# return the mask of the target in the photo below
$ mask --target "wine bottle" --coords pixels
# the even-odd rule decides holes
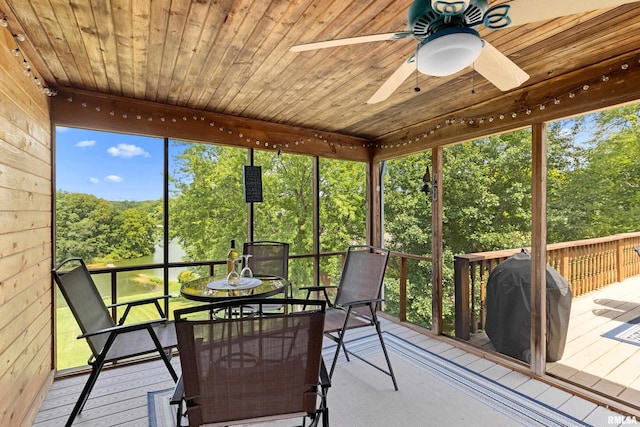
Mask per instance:
[[[231,244],[230,249],[227,255],[227,274],[231,272],[233,270],[234,266],[234,260],[239,259],[239,255],[235,248],[235,240],[231,240]]]

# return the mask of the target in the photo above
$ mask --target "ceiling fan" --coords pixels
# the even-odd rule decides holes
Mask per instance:
[[[518,87],[528,79],[529,75],[487,41],[482,39],[475,27],[482,25],[488,29],[495,30],[597,9],[617,6],[638,0],[512,0],[489,6],[489,0],[414,0],[408,11],[408,31],[368,35],[295,45],[289,49],[296,52],[378,41],[392,41],[412,37],[419,42],[415,53],[402,64],[366,103],[373,104],[386,100],[416,69],[423,74],[434,76],[445,76],[454,74],[471,65],[480,74],[503,92]]]

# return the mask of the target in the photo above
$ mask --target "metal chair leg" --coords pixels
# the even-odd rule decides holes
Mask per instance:
[[[82,410],[97,380],[99,374],[104,364],[104,360],[97,360],[92,366],[92,370],[88,379],[84,386],[78,399],[65,425],[66,427],[70,427],[73,423],[76,417]]]

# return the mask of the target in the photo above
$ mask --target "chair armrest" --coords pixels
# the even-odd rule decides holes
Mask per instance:
[[[331,385],[331,380],[325,365],[324,360],[321,359],[320,374],[320,383],[323,388],[329,388]]]
[[[173,405],[180,404],[182,400],[184,392],[184,388],[183,379],[182,375],[181,375],[178,380],[174,387],[173,395],[171,396],[170,401],[170,405]]]
[[[167,322],[167,318],[164,318],[143,322],[134,323],[126,325],[117,325],[112,327],[94,331],[89,332],[82,334],[77,337],[79,339],[86,338],[98,335],[104,334],[119,333],[130,332],[130,331],[146,329],[150,326],[156,324]]]
[[[179,296],[171,294],[169,295],[163,295],[156,297],[152,297],[131,301],[107,305],[107,308],[111,308],[125,306],[126,308],[124,313],[118,321],[119,325],[123,325],[132,307],[140,306],[148,304],[154,304],[157,310],[160,317],[163,318],[167,317],[161,307],[158,301],[161,300],[165,300],[171,298],[176,298]]]
[[[316,291],[322,291],[328,289],[335,289],[338,287],[336,286],[308,286],[304,287],[300,287],[298,288],[299,290]]]
[[[305,290],[307,291],[306,298],[308,301],[310,297],[312,292],[322,292],[325,299],[329,307],[332,307],[333,305],[327,293],[327,289],[337,289],[337,286],[308,286],[304,287],[300,287],[297,289],[301,290]]]
[[[154,302],[152,301],[163,299],[176,298],[180,296],[173,294],[166,295],[162,295],[157,297],[152,297],[131,301],[113,304],[107,305],[107,308],[111,308],[120,306],[133,305],[141,305]]]
[[[352,301],[341,304],[341,306],[346,307],[357,307],[374,304],[375,303],[383,302],[385,300],[381,298],[375,298],[377,299],[364,300]]]

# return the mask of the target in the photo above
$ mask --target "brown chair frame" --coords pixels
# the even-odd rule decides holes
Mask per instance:
[[[352,245],[348,249],[334,303],[330,303],[326,290],[336,286],[315,286],[299,288],[307,291],[306,299],[310,298],[311,292],[322,292],[330,307],[326,313],[324,332],[325,336],[334,341],[337,345],[329,374],[332,378],[342,348],[348,362],[350,355],[355,357],[391,377],[395,390],[399,390],[385,344],[376,311],[378,305],[383,302],[381,295],[385,272],[389,256],[389,250],[371,245]],[[348,349],[344,343],[347,330],[369,326],[375,327],[378,338],[386,360],[387,368],[383,368],[374,364]]]
[[[242,314],[245,300],[230,300],[174,311],[182,371],[182,375],[176,386],[171,403],[177,405],[177,425],[181,425],[184,415],[188,418],[189,425],[197,426],[202,425],[222,426],[290,418],[300,416],[309,418],[313,427],[322,420],[322,426],[328,426],[327,390],[331,384],[322,359],[322,348],[325,302],[275,298],[276,302],[299,307],[307,303],[307,308],[302,311],[289,310],[285,313],[265,315],[251,311],[249,316],[223,319],[211,319],[207,314],[212,310],[224,310]],[[262,298],[251,301],[256,306],[274,303],[274,298]]]
[[[70,258],[63,261],[52,270],[53,278],[58,285],[82,332],[77,339],[86,339],[92,353],[88,361],[91,368],[91,373],[67,421],[66,426],[71,426],[77,415],[81,412],[102,369],[104,364],[155,352],[159,353],[174,381],[177,381],[178,377],[169,360],[171,350],[177,346],[176,334],[172,322],[168,322],[157,300],[169,298],[169,295],[106,306],[83,260],[79,258]],[[124,325],[131,307],[154,303],[160,316],[157,320]],[[117,324],[111,316],[108,308],[124,306],[125,310]],[[65,270],[70,264],[78,265],[70,270]]]
[[[289,244],[284,242],[270,241],[254,241],[250,242],[245,242],[243,246],[243,254],[252,254],[248,261],[249,266],[255,276],[266,277],[279,277],[285,280],[287,283],[282,292],[285,298],[289,297],[290,286],[288,275]],[[280,312],[283,306],[276,304],[265,304],[262,308],[264,313],[272,314]]]

